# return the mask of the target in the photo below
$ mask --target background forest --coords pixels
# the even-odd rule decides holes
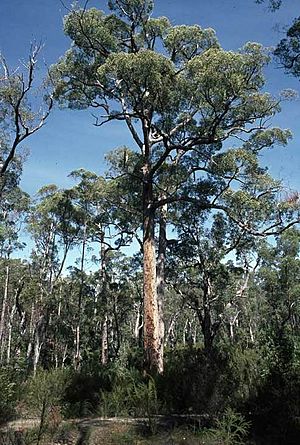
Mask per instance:
[[[300,21],[296,18],[274,50],[255,43],[247,43],[238,51],[223,50],[214,30],[196,25],[174,25],[165,17],[156,17],[152,0],[109,0],[107,13],[86,4],[67,9],[63,28],[72,45],[48,71],[45,80],[36,74],[41,45],[32,45],[29,59],[16,70],[1,56],[0,89],[0,363],[0,418],[2,423],[19,418],[39,418],[35,428],[24,431],[1,429],[1,444],[57,443],[100,444],[89,428],[81,429],[79,437],[64,419],[110,417],[143,418],[147,427],[145,434],[129,431],[115,436],[113,443],[270,444],[298,444],[300,435],[300,270],[299,193],[271,176],[263,158],[264,152],[288,145],[292,132],[272,124],[284,100],[295,100],[295,92],[286,89],[279,97],[266,92],[264,73],[268,64],[275,61],[297,78],[300,71]],[[57,107],[92,111],[95,127],[122,125],[127,143],[107,153],[105,173],[100,175],[82,168],[70,172],[71,186],[44,185],[33,198],[20,188],[23,165],[28,156],[23,144],[42,128]],[[275,1],[267,5],[274,10],[285,5]],[[172,436],[161,436],[167,429]]]

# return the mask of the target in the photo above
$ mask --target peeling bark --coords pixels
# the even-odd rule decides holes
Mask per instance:
[[[162,361],[159,337],[159,325],[158,304],[157,291],[156,268],[156,254],[155,249],[154,226],[155,213],[152,207],[153,197],[152,183],[147,174],[148,166],[144,171],[145,176],[143,195],[144,219],[143,236],[143,266],[144,292],[144,337],[145,371],[153,373],[160,373],[163,371],[162,366]]]
[[[167,204],[161,208],[160,212],[159,231],[159,246],[158,250],[157,273],[157,288],[158,310],[159,347],[159,372],[163,372],[163,366],[164,344],[165,330],[163,309],[164,305],[165,293],[165,271],[166,249],[167,244],[166,229],[166,224]]]

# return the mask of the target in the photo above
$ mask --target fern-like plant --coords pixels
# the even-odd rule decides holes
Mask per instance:
[[[235,411],[231,408],[227,408],[224,413],[221,419],[218,420],[216,424],[216,428],[209,430],[208,434],[209,438],[213,440],[216,444],[229,445],[241,445],[245,444],[245,440],[249,432],[250,426],[250,422],[246,421],[244,417],[239,413]]]

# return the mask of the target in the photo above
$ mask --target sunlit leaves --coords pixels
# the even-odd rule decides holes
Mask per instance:
[[[153,9],[154,4],[152,0],[109,0],[108,3],[109,8],[113,11],[115,11],[122,17],[133,22],[136,25],[140,25],[145,22],[146,22]]]
[[[180,26],[170,27],[170,28],[164,40],[164,44],[169,53],[171,60],[176,63],[179,62],[185,62],[191,60],[192,58],[213,47],[217,48],[219,45],[214,30],[210,28],[204,29],[197,25],[191,26],[182,25]]]
[[[64,32],[73,40],[75,44],[88,54],[92,56],[95,52],[103,56],[107,56],[109,52],[116,49],[117,45],[117,41],[114,37],[113,33],[112,22],[108,20],[103,12],[95,8],[92,8],[86,11],[82,10],[75,10],[65,17],[64,24]]]
[[[111,55],[103,65],[98,70],[99,82],[104,85],[106,90],[114,90],[116,97],[124,97],[128,106],[132,107],[137,112],[146,112],[146,110],[153,110],[161,112],[172,107],[172,98],[175,92],[174,88],[176,81],[174,70],[170,61],[162,55],[149,50],[141,51],[136,54],[119,53]]]
[[[157,18],[151,18],[144,24],[143,31],[140,39],[144,38],[146,43],[147,43],[149,49],[154,49],[157,37],[158,38],[163,38],[167,32],[167,31],[171,26],[169,19],[165,17],[161,17]]]
[[[246,123],[253,123],[258,119],[262,119],[275,113],[279,105],[267,94],[261,93],[260,89],[263,84],[262,67],[268,60],[259,44],[248,44],[241,52],[237,53],[215,49],[210,49],[202,55],[194,57],[187,65],[187,72],[188,86],[191,90],[192,99],[195,107],[199,109],[207,124],[219,128],[230,129],[231,133],[243,130]]]

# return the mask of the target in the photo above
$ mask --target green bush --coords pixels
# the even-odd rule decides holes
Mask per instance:
[[[115,416],[147,417],[150,429],[152,430],[155,428],[154,415],[158,414],[160,406],[157,395],[156,385],[154,379],[150,376],[142,377],[138,371],[133,369],[129,370],[125,368],[119,368],[118,372],[114,379],[111,391],[101,391],[100,403],[98,411],[102,417]]]
[[[3,423],[7,421],[12,419],[15,415],[15,411],[16,405],[18,401],[18,380],[15,374],[14,376],[10,370],[0,370],[0,423]]]
[[[246,421],[244,417],[239,413],[235,412],[232,408],[227,408],[224,413],[222,417],[216,423],[216,427],[208,432],[208,437],[213,440],[213,442],[217,444],[228,445],[241,445],[245,444],[245,440],[249,432],[250,428],[250,422]]]
[[[100,400],[100,393],[103,391],[110,391],[112,387],[112,382],[116,373],[116,366],[99,366],[96,374],[86,370],[80,372],[76,372],[71,375],[65,392],[64,401],[65,417],[85,417],[96,413]]]
[[[190,348],[177,349],[166,354],[165,370],[164,375],[157,378],[157,385],[159,397],[164,403],[168,411],[178,413],[203,413],[213,415],[225,409],[232,395],[232,389],[234,385],[228,371],[228,362],[226,357],[216,352],[212,352],[208,355],[201,349],[188,347]]]
[[[60,410],[68,378],[68,371],[59,369],[49,370],[39,370],[37,374],[29,379],[27,383],[27,390],[25,394],[25,402],[33,414],[38,416],[40,423],[37,433],[36,443],[39,444],[42,437],[51,427],[55,429],[58,425],[61,419],[60,416]]]

